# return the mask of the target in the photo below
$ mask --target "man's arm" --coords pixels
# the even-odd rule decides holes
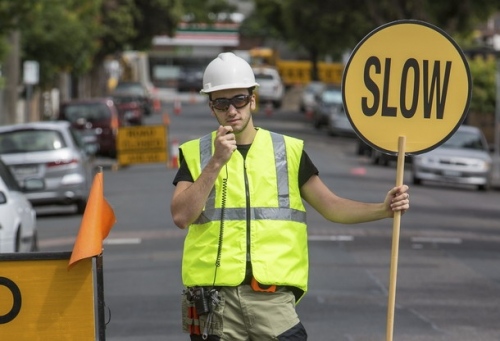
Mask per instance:
[[[383,202],[379,203],[367,203],[350,200],[338,196],[331,191],[321,180],[318,175],[313,175],[301,188],[301,194],[304,199],[327,220],[334,222],[346,224],[353,224],[383,219],[393,217],[395,211],[401,211],[404,213],[409,207],[408,192],[408,186],[404,185],[392,188],[387,194]]]
[[[171,203],[171,214],[174,222],[179,228],[184,229],[194,222],[200,215],[204,207],[209,194],[214,185],[218,175],[222,168],[227,162],[236,148],[235,138],[234,134],[229,134],[231,127],[224,127],[220,126],[218,130],[214,145],[214,154],[195,182],[181,181],[176,185]]]

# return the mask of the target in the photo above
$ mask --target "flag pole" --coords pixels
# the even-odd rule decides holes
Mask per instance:
[[[106,327],[105,318],[105,312],[104,289],[103,261],[103,250],[99,255],[95,256],[96,262],[97,301],[98,305],[98,314],[99,332],[98,330],[99,336],[99,341],[105,341],[105,331]],[[103,173],[103,167],[98,165],[97,169],[97,173]]]

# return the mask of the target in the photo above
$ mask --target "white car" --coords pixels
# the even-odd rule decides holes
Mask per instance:
[[[258,94],[259,102],[264,105],[267,102],[271,102],[275,108],[280,108],[282,104],[285,91],[283,83],[281,78],[277,70],[273,68],[269,67],[254,67],[253,70],[255,75],[255,79],[259,86],[257,90]]]
[[[489,153],[488,145],[482,131],[476,127],[463,125],[447,140],[433,151],[413,156],[412,175],[413,184],[420,185],[425,181],[476,186],[480,190],[488,190],[491,184],[492,170],[492,159]]]
[[[11,174],[9,168],[0,160],[0,253],[38,251],[38,244],[36,226],[36,214],[31,204],[24,195],[19,187],[17,182]]]

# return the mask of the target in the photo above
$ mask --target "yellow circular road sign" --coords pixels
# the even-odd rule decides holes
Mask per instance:
[[[347,115],[358,136],[371,146],[383,152],[395,154],[398,150],[398,136],[406,136],[405,150],[409,154],[419,154],[433,149],[448,139],[464,120],[468,110],[471,94],[471,76],[467,61],[461,49],[449,35],[440,29],[428,23],[415,20],[400,20],[381,26],[370,33],[357,45],[346,66],[342,81],[342,91],[344,104]]]

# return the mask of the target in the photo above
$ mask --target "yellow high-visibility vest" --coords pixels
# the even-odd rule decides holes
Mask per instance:
[[[184,246],[182,277],[185,286],[237,286],[244,280],[247,259],[251,260],[254,277],[261,283],[295,287],[301,292],[297,296],[297,302],[307,290],[308,274],[308,259],[306,213],[299,189],[298,180],[300,161],[303,150],[303,141],[259,128],[245,160],[240,153],[235,152],[221,171],[209,196],[203,211],[194,224],[189,226]],[[201,138],[187,142],[180,147],[194,180],[200,176],[202,170],[212,156],[216,131]],[[251,253],[247,255],[247,242]]]

